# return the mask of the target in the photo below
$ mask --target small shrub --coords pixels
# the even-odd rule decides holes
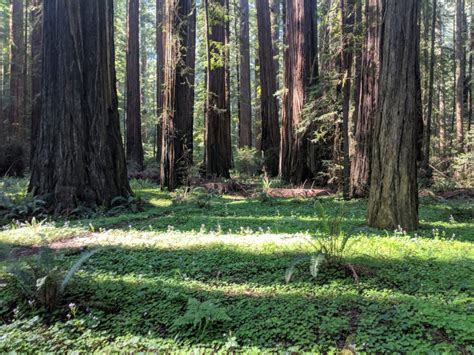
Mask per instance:
[[[240,174],[247,176],[256,176],[261,172],[263,164],[263,159],[258,151],[254,148],[239,148],[236,153],[235,158],[235,170]]]
[[[14,202],[8,197],[4,193],[0,193],[0,222],[7,223],[13,220],[28,221],[33,219],[31,218],[46,218],[47,215],[46,202],[39,197],[35,197],[31,195],[27,195],[26,197],[22,199],[17,202]]]
[[[358,281],[358,276],[354,268],[351,264],[344,262],[351,248],[352,244],[350,243],[352,235],[344,233],[342,226],[342,221],[344,217],[344,210],[340,209],[335,216],[331,216],[326,213],[322,204],[318,201],[315,206],[317,211],[320,222],[320,227],[318,233],[311,235],[308,241],[314,248],[314,252],[309,258],[305,257],[296,259],[285,272],[285,278],[286,282],[290,282],[299,265],[306,264],[309,260],[309,270],[311,275],[315,278],[317,277],[320,269],[323,265],[348,268],[352,273],[355,280]]]
[[[111,207],[107,214],[112,216],[117,215],[121,213],[129,212],[136,213],[142,210],[144,202],[140,199],[130,195],[130,196],[126,197],[120,196],[115,197],[111,202]]]
[[[187,187],[189,186],[176,189],[171,195],[173,204],[179,205],[180,204],[194,204],[200,208],[211,208],[211,202],[215,194],[211,192],[209,192],[205,189],[201,187]]]
[[[196,332],[201,339],[205,334],[209,327],[221,322],[230,321],[231,319],[223,308],[219,307],[210,301],[203,302],[203,304],[194,298],[190,298],[187,305],[187,309],[184,315],[176,319],[173,324],[173,329],[177,330],[181,329],[185,329],[189,332]]]
[[[98,251],[98,249],[83,253],[79,259],[67,270],[61,270],[57,265],[57,252],[45,246],[43,246],[33,260],[26,263],[26,266],[16,263],[10,268],[9,273],[14,279],[14,285],[20,296],[29,301],[34,301],[40,306],[45,307],[48,311],[52,311],[60,302],[65,289],[70,282],[72,278],[82,265],[85,262]]]

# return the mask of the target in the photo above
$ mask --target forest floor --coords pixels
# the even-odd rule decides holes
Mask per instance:
[[[139,212],[108,216],[101,214],[78,220],[58,220],[6,225],[0,231],[0,248],[4,251],[0,263],[0,352],[71,351],[91,352],[117,351],[124,352],[153,351],[206,353],[240,351],[247,353],[274,352],[336,352],[342,349],[359,352],[474,353],[474,222],[472,218],[472,199],[445,200],[434,197],[422,197],[420,211],[421,229],[415,233],[375,230],[365,226],[366,200],[345,201],[336,196],[285,198],[258,198],[226,195],[212,196],[204,202],[173,203],[170,193],[161,192],[155,184],[133,180],[133,190],[148,204]],[[43,242],[62,255],[54,260],[58,270],[66,270],[76,261],[83,250],[99,247],[99,251],[83,264],[67,288],[55,311],[48,312],[21,298],[8,273],[12,264],[33,263]],[[339,215],[345,233],[352,236],[341,263],[322,265],[316,278],[311,275],[307,263],[296,270],[290,282],[286,282],[287,271],[296,259],[305,260],[315,253],[315,244],[307,241],[321,228],[322,220],[315,207],[317,199],[329,216]],[[21,180],[9,186],[8,194],[21,194],[26,184]]]

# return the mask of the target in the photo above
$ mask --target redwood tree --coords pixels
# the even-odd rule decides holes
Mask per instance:
[[[342,34],[341,53],[342,83],[343,99],[342,103],[343,147],[343,194],[345,199],[348,199],[350,194],[350,160],[349,149],[350,145],[349,138],[349,121],[350,109],[351,83],[353,59],[353,51],[354,41],[353,37],[354,27],[354,19],[355,15],[354,10],[354,0],[340,0],[341,22]]]
[[[384,3],[384,18],[382,34],[382,57],[379,106],[374,132],[371,168],[371,179],[368,212],[368,222],[370,226],[389,229],[403,228],[405,230],[414,230],[418,228],[418,205],[417,160],[420,155],[422,129],[423,125],[422,118],[421,95],[419,60],[419,32],[418,21],[421,3],[417,0],[397,0]]]
[[[309,139],[308,132],[303,132],[300,126],[302,120],[301,116],[306,97],[306,89],[314,80],[311,70],[315,54],[314,41],[313,10],[312,0],[286,0],[285,29],[285,51],[284,55],[285,71],[285,92],[283,97],[280,172],[283,180],[297,184],[302,183],[306,180],[312,178],[311,164],[308,152]]]
[[[10,38],[11,41],[10,50],[10,94],[9,117],[9,132],[8,139],[18,142],[22,142],[26,136],[24,117],[24,111],[25,77],[24,73],[26,64],[25,59],[24,18],[24,0],[11,0],[11,7]]]
[[[163,22],[163,0],[156,0],[156,52],[157,58],[156,71],[157,69],[156,78],[156,131],[157,159],[160,163],[161,159],[162,133],[161,123],[162,125],[163,97],[164,67],[164,63]]]
[[[225,46],[226,41],[227,15],[227,2],[224,0],[204,0],[206,24],[207,60],[207,83],[206,87],[207,93],[205,119],[205,157],[204,157],[206,172],[207,176],[230,177],[231,159],[230,104],[228,99],[227,50]]]
[[[165,4],[164,19],[165,48],[164,77],[165,82],[163,118],[162,123],[163,134],[162,141],[161,172],[161,186],[173,189],[184,182],[188,168],[192,164],[193,136],[194,79],[195,43],[195,13],[193,0],[167,0]]]
[[[432,169],[430,165],[431,132],[433,107],[434,85],[435,52],[436,27],[437,11],[437,0],[433,0],[431,31],[429,65],[428,92],[428,97],[423,142],[423,160],[422,158],[420,173],[425,180],[425,183],[430,184],[432,177]]]
[[[249,33],[249,7],[248,0],[240,0],[240,61],[239,72],[240,76],[239,81],[240,94],[239,99],[239,147],[252,147],[252,121],[251,94],[250,71],[250,56]]]
[[[109,206],[115,196],[128,196],[131,192],[127,178],[125,159],[120,132],[116,85],[114,45],[113,8],[113,0],[85,0],[77,1],[49,0],[44,2],[44,36],[42,98],[42,109],[29,189],[36,195],[42,195],[56,211],[69,210],[81,205],[93,206],[100,205]]]
[[[134,169],[143,170],[143,151],[141,129],[141,103],[140,80],[140,54],[139,45],[140,21],[139,0],[128,0],[128,35],[127,62],[126,66],[127,74],[127,135],[126,144],[127,162]]]
[[[464,79],[465,75],[463,61],[464,63],[464,0],[456,0],[456,20],[455,43],[455,117],[456,133],[455,133],[457,148],[461,149],[462,147],[464,136],[463,128],[464,108]]]
[[[362,197],[367,196],[369,191],[370,171],[373,125],[375,121],[376,117],[379,88],[380,62],[380,42],[381,10],[382,0],[367,0],[365,8],[366,26],[365,48],[362,54],[362,65],[360,95],[357,119],[355,123],[354,146],[354,151],[351,164],[351,195],[355,197]]]
[[[256,4],[257,10],[259,49],[260,78],[261,86],[260,106],[261,124],[261,149],[264,153],[266,170],[269,175],[274,176],[278,175],[278,163],[280,139],[280,135],[278,117],[278,104],[275,94],[277,90],[276,77],[275,61],[273,57],[274,52],[271,44],[276,45],[272,40],[272,34],[270,20],[270,10],[268,0],[257,0]]]
[[[35,147],[36,147],[35,143],[38,133],[39,125],[41,114],[41,90],[42,50],[42,4],[43,0],[33,0],[31,14],[33,27],[31,34],[31,55],[32,59],[31,70],[31,95],[32,99],[31,118],[31,145],[30,154],[33,158]]]

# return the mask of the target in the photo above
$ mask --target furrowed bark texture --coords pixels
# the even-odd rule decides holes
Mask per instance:
[[[9,134],[7,140],[18,143],[23,142],[26,136],[24,110],[24,104],[25,82],[24,72],[26,63],[25,60],[24,11],[23,0],[11,0],[11,12],[10,35],[11,42],[10,49],[10,94],[9,117]]]
[[[163,93],[164,71],[164,64],[163,21],[163,0],[156,0],[156,45],[157,63],[156,68],[157,72],[156,74],[157,84],[156,101],[156,110],[157,122],[156,126],[157,158],[158,162],[161,162],[162,134],[162,129],[161,125],[162,121],[163,101]]]
[[[165,47],[165,80],[164,105],[162,126],[163,132],[161,168],[161,187],[168,187],[171,191],[184,182],[189,168],[192,163],[193,137],[194,79],[195,43],[195,12],[192,0],[167,0],[165,12],[165,32],[166,36]]]
[[[457,146],[458,149],[462,149],[462,147],[464,136],[463,122],[464,114],[464,78],[465,74],[463,65],[464,57],[464,0],[456,0],[456,20],[455,43],[455,122],[456,130],[455,134]]]
[[[280,139],[280,135],[278,115],[278,103],[275,94],[277,90],[275,64],[273,56],[274,52],[272,46],[268,44],[272,42],[272,36],[270,20],[270,12],[268,0],[257,0],[256,4],[257,10],[259,49],[260,78],[261,86],[260,108],[261,122],[261,149],[264,154],[266,172],[271,176],[278,176],[278,166]]]
[[[128,0],[128,36],[127,59],[126,70],[127,68],[127,136],[126,145],[127,161],[130,167],[139,170],[143,170],[143,152],[141,128],[141,103],[140,80],[140,65],[139,30],[140,26],[139,15],[139,0]]]
[[[93,206],[98,205],[109,206],[115,196],[128,196],[131,192],[127,178],[125,159],[120,132],[116,86],[114,45],[113,36],[113,0],[83,0],[79,1],[49,0],[44,3],[43,54],[42,111],[29,189],[36,195],[44,196],[56,211],[70,210],[81,205]]]
[[[231,161],[230,110],[227,89],[227,82],[228,78],[226,64],[227,51],[225,47],[226,37],[226,19],[219,15],[227,13],[227,4],[225,0],[205,0],[207,23],[207,42],[208,52],[207,79],[207,95],[205,125],[205,163],[207,176],[230,177]]]
[[[38,136],[39,126],[41,115],[41,88],[42,66],[42,37],[43,35],[42,30],[43,26],[42,21],[42,0],[33,0],[32,7],[32,15],[33,26],[31,36],[31,55],[32,59],[31,70],[31,95],[32,99],[31,118],[31,144],[30,153],[31,159],[34,155],[34,151],[36,147],[35,142]]]
[[[251,94],[250,71],[250,55],[249,32],[249,7],[248,0],[240,0],[240,65],[239,72],[240,76],[239,81],[240,94],[239,99],[239,147],[252,147],[252,119]]]
[[[309,141],[308,132],[301,127],[301,115],[306,97],[306,87],[312,83],[311,72],[314,56],[314,44],[312,4],[310,0],[286,0],[285,45],[286,45],[284,58],[285,66],[285,92],[283,98],[282,125],[280,163],[280,173],[283,180],[296,184],[300,184],[307,180],[312,178],[311,166],[309,150]]]
[[[379,89],[380,61],[380,38],[381,14],[382,0],[367,0],[365,9],[367,25],[365,44],[365,49],[362,56],[362,63],[361,82],[358,118],[356,122],[354,140],[354,153],[352,158],[351,175],[351,195],[354,197],[363,197],[367,196],[369,191],[370,171],[373,126],[376,118]]]
[[[382,58],[379,107],[374,129],[371,180],[368,213],[368,222],[370,226],[392,230],[400,227],[406,230],[416,230],[418,226],[418,206],[417,161],[420,155],[423,122],[422,117],[421,94],[419,63],[419,35],[418,20],[420,9],[420,2],[416,0],[397,0],[384,3],[384,21],[382,25]]]

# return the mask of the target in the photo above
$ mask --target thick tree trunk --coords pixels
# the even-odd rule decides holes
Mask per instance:
[[[230,112],[227,81],[228,81],[227,68],[227,50],[225,46],[226,40],[226,18],[227,8],[225,0],[205,0],[205,6],[207,35],[207,54],[208,58],[207,65],[207,95],[205,125],[205,155],[204,159],[205,163],[207,176],[230,177],[231,159]],[[209,11],[211,6],[214,11]]]
[[[426,184],[430,185],[432,178],[432,170],[430,166],[431,131],[433,107],[434,79],[435,57],[436,22],[437,16],[437,0],[433,0],[432,17],[431,25],[430,54],[428,89],[428,97],[426,117],[425,125],[423,133],[423,157],[420,168],[421,177]]]
[[[308,151],[309,139],[307,131],[301,132],[302,111],[306,97],[306,90],[313,80],[311,70],[314,58],[314,32],[311,0],[286,0],[285,47],[284,61],[285,65],[285,92],[283,98],[280,173],[283,180],[295,184],[300,184],[312,178],[311,164],[308,160]]]
[[[131,192],[127,178],[125,159],[120,132],[116,86],[113,20],[113,0],[85,0],[77,1],[49,0],[44,3],[44,36],[42,98],[42,112],[29,189],[36,195],[44,196],[56,211],[67,211],[82,205],[91,206],[110,205],[112,199],[117,196],[128,196]]]
[[[30,161],[33,157],[36,146],[35,143],[38,136],[41,113],[41,101],[42,53],[42,38],[43,34],[42,13],[43,0],[33,0],[31,14],[33,26],[31,36],[31,55],[32,59],[31,70],[31,95],[32,99],[31,116],[31,136]]]
[[[350,199],[350,163],[349,146],[350,148],[349,133],[350,99],[351,95],[351,84],[353,60],[353,50],[354,42],[353,38],[354,26],[354,0],[340,0],[342,39],[341,47],[342,49],[341,55],[342,71],[342,87],[343,95],[342,108],[343,128],[343,186],[343,195],[345,199]]]
[[[251,94],[250,71],[250,55],[249,32],[249,7],[248,0],[240,0],[240,64],[239,72],[240,76],[239,85],[240,90],[239,101],[239,147],[252,147],[252,121]]]
[[[421,3],[417,0],[397,0],[384,3],[384,18],[382,28],[382,58],[379,106],[374,132],[370,191],[368,211],[368,222],[370,226],[379,228],[413,230],[418,229],[418,206],[417,161],[420,155],[423,122],[422,117],[421,94],[419,63],[419,32],[418,21]]]
[[[143,151],[141,129],[141,103],[140,80],[140,69],[139,26],[139,0],[128,0],[128,31],[127,68],[127,138],[126,143],[127,162],[132,170],[143,170]]]
[[[463,128],[464,106],[464,78],[465,74],[463,69],[464,47],[464,8],[463,0],[456,0],[456,21],[455,44],[455,119],[456,133],[455,133],[457,148],[462,150],[464,135]]]
[[[369,191],[370,171],[373,126],[376,118],[379,88],[380,62],[380,58],[381,0],[367,0],[365,9],[367,26],[365,41],[365,48],[362,59],[361,87],[360,92],[360,100],[358,118],[356,122],[354,138],[354,153],[352,158],[351,177],[351,195],[354,197],[363,197],[367,196]]]
[[[156,154],[158,162],[161,162],[162,149],[162,141],[163,137],[162,132],[162,128],[163,96],[164,70],[164,48],[163,35],[164,37],[163,28],[163,0],[156,0],[156,52],[157,58],[156,71],[157,69],[156,78],[156,114],[157,118],[156,129],[156,141],[157,145]]]
[[[162,127],[163,131],[161,167],[161,186],[172,190],[184,183],[192,162],[192,157],[194,90],[194,83],[195,39],[195,12],[192,0],[167,0],[165,4],[164,21],[165,44],[165,85]]]
[[[264,154],[266,172],[271,176],[278,176],[278,166],[280,139],[280,135],[278,117],[278,104],[275,94],[277,90],[276,82],[275,62],[273,56],[272,43],[272,37],[270,19],[270,10],[268,0],[257,0],[256,5],[257,11],[259,49],[260,78],[261,86],[260,105],[261,123],[262,127],[261,134],[261,149]]]
[[[8,140],[12,142],[21,143],[25,141],[26,135],[24,101],[25,87],[24,73],[26,63],[25,60],[25,47],[24,24],[24,0],[11,0],[11,11],[10,34],[11,43],[10,48],[10,92],[9,117],[9,131]]]

